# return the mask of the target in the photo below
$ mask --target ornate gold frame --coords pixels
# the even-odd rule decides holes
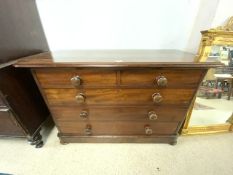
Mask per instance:
[[[226,25],[215,28],[209,30],[201,31],[202,36],[201,41],[196,59],[197,62],[205,62],[207,59],[211,51],[211,47],[214,45],[218,45],[233,46],[233,17],[231,17],[226,24]],[[187,114],[186,120],[183,127],[182,131],[182,135],[206,134],[216,133],[233,131],[233,120],[228,123],[222,124],[213,125],[199,126],[190,126],[189,128],[189,124],[194,104],[196,97],[194,97],[190,108]]]

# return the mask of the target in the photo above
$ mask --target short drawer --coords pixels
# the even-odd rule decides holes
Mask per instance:
[[[108,105],[153,105],[166,104],[188,106],[192,97],[195,92],[195,89],[85,89],[81,91],[74,89],[44,89],[45,94],[50,105]],[[153,100],[154,95],[159,93],[163,100],[159,103],[155,103]],[[79,99],[82,95],[83,101],[77,101],[77,95]]]
[[[167,122],[151,123],[130,121],[126,122],[115,121],[111,122],[99,122],[95,121],[95,122],[91,121],[93,122],[59,122],[58,125],[61,132],[64,133],[70,134],[72,133],[78,135],[149,135],[168,135],[175,134],[179,125],[179,123],[173,122]]]
[[[111,86],[115,86],[116,84],[116,72],[112,70],[106,69],[85,69],[79,68],[81,69],[76,69],[66,68],[68,69],[62,68],[58,69],[54,68],[51,68],[47,69],[37,69],[35,70],[36,74],[36,76],[42,88],[49,88],[54,87],[54,88],[59,87],[70,88],[85,87],[89,87],[96,86],[94,87]],[[81,84],[77,86],[71,79],[77,77],[78,77]]]
[[[95,107],[88,107],[90,106],[83,107],[79,107],[71,106],[67,107],[61,106],[54,107],[56,106],[54,106],[50,108],[50,109],[54,118],[58,121],[126,121],[130,120],[139,121],[143,121],[160,122],[167,121],[171,122],[172,121],[176,121],[178,122],[183,120],[185,116],[187,109],[174,107],[165,106],[151,107]]]
[[[203,74],[203,70],[195,69],[174,69],[169,68],[169,69],[164,68],[160,68],[152,69],[146,68],[148,69],[132,69],[122,70],[120,74],[121,76],[120,80],[120,84],[123,86],[143,86],[160,87],[158,83],[158,79],[162,76],[166,78],[167,79],[167,83],[166,88],[175,88],[179,87],[180,88],[187,87],[192,88],[196,88]]]

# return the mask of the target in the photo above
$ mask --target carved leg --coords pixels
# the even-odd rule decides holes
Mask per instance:
[[[60,143],[60,144],[65,145],[69,144],[63,140],[59,132],[57,134],[58,139],[59,137]]]
[[[65,145],[69,144],[68,143],[60,139],[60,144]]]
[[[169,144],[173,146],[177,144],[177,140],[175,140],[169,143]]]
[[[35,145],[35,148],[41,148],[44,144],[42,140],[42,137],[39,131],[33,136],[28,138],[28,143],[29,141],[30,145]]]

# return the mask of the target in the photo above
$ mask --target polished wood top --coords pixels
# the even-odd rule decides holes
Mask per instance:
[[[222,65],[221,63],[217,62],[199,63],[195,62],[195,55],[189,53],[176,50],[72,50],[68,51],[47,52],[22,58],[18,60],[19,61],[13,65],[16,67],[218,67]]]

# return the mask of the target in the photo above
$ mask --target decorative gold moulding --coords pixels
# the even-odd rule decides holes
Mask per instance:
[[[233,46],[233,15],[224,26],[221,26],[207,30],[203,31],[201,31],[202,36],[201,41],[196,59],[197,62],[206,62],[210,53],[211,53],[212,46],[216,45],[227,46]],[[192,101],[192,104],[187,114],[186,120],[183,127],[181,135],[185,135],[206,134],[219,133],[224,132],[228,132],[233,130],[233,122],[230,122],[222,124],[199,126],[189,126],[190,120],[192,113],[193,108],[196,98],[195,96]]]
[[[205,126],[207,125],[200,126],[202,125],[198,126],[191,126],[186,129],[183,129],[182,131],[182,135],[191,135],[202,134],[206,134],[221,133],[228,132],[232,131],[233,127],[232,128],[232,124],[228,123],[224,124],[220,124],[212,125]]]
[[[220,26],[216,28],[208,29],[210,30],[201,31],[202,36],[201,41],[196,59],[197,62],[205,62],[207,59],[211,51],[212,46],[214,45],[218,45],[233,46],[233,17],[231,17],[228,22],[224,26]]]

